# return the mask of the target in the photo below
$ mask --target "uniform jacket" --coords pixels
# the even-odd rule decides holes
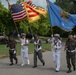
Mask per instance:
[[[7,47],[9,47],[11,49],[15,49],[16,47],[16,43],[18,43],[14,40],[9,40],[8,45],[7,43]]]
[[[54,38],[50,41],[52,41],[52,45],[50,46],[52,46],[52,50],[60,50],[62,48],[62,44],[61,40],[57,39],[59,40],[55,40],[55,38]]]
[[[68,51],[69,50],[72,51],[70,50],[75,50],[76,45],[76,41],[73,39],[74,40],[69,40],[69,38],[66,42],[66,45],[65,45]]]
[[[39,38],[37,42],[35,39],[34,44],[34,48],[37,52],[38,51],[42,49],[42,40],[40,39]]]

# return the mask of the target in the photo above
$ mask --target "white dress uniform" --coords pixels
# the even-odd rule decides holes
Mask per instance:
[[[21,56],[22,62],[21,66],[23,66],[25,63],[25,59],[26,59],[28,64],[30,64],[30,62],[28,56],[28,46],[22,46],[25,44],[29,44],[28,40],[25,38],[24,39],[20,38],[21,44]]]
[[[53,60],[55,64],[56,68],[56,71],[59,71],[60,67],[60,50],[62,46],[62,44],[61,40],[57,39],[59,40],[55,40],[55,38],[52,38],[51,42],[52,42],[51,46],[52,48],[53,56]]]

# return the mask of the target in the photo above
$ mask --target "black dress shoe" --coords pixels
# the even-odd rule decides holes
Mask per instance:
[[[36,68],[38,66],[33,66],[33,68]]]
[[[55,72],[60,72],[56,70],[55,70]]]
[[[17,64],[18,64],[18,60],[14,63]]]
[[[67,73],[71,73],[72,71],[73,70],[68,70]]]
[[[12,66],[14,64],[12,63],[8,66]]]
[[[43,63],[43,66],[45,66],[45,63]]]
[[[76,69],[74,66],[73,68],[74,72]]]

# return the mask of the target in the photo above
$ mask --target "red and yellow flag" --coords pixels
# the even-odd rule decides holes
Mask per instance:
[[[37,7],[33,4],[32,3],[30,0],[29,2],[25,3],[27,2],[22,2],[22,4],[23,4],[27,14],[28,20],[30,22],[34,22],[40,19],[40,14],[43,14],[41,15],[46,16],[47,12],[46,10],[40,7]]]

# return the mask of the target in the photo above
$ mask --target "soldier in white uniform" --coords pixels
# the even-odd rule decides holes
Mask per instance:
[[[56,68],[55,69],[56,72],[59,72],[60,68],[60,50],[62,46],[61,40],[59,39],[60,35],[59,34],[55,34],[53,38],[51,39],[52,45],[51,43],[53,55],[53,60],[55,64]]]
[[[21,56],[22,62],[21,66],[24,66],[25,64],[25,58],[27,61],[28,66],[30,63],[28,56],[28,43],[29,45],[28,38],[27,40],[25,36],[27,36],[23,33],[22,32],[21,37],[20,37],[19,33],[18,36],[21,42]]]

